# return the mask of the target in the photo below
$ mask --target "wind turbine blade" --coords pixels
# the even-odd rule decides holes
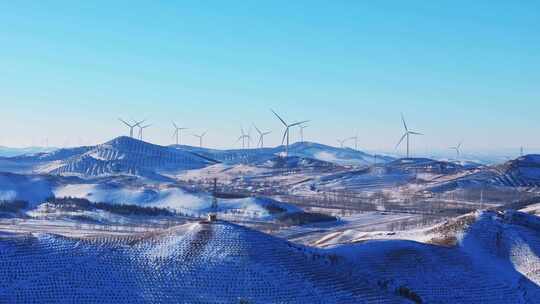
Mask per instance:
[[[131,125],[122,119],[120,118],[118,118],[121,122],[125,124],[126,126],[131,127]]]
[[[254,123],[253,126],[259,134],[263,134],[262,133],[257,127]]]
[[[205,131],[201,136],[202,137],[204,137],[207,133],[209,131]]]
[[[273,110],[271,108],[271,110],[274,114],[283,124],[284,125],[287,127],[288,126],[286,122]]]
[[[407,133],[405,133],[401,138],[397,144],[395,148],[396,149],[398,148],[403,141],[407,135]]]
[[[401,117],[402,119],[403,125],[406,131],[408,131],[408,129],[403,113],[401,113]]]
[[[283,145],[285,141],[287,133],[288,133],[289,129],[290,128],[286,128],[286,129],[283,136],[281,144]]]
[[[414,135],[424,135],[424,134],[416,132],[410,131],[407,133]]]
[[[288,126],[291,127],[292,127],[303,124],[304,123],[309,122],[309,120],[304,121],[298,122],[297,122],[290,125]]]
[[[271,131],[270,131],[260,134],[264,136],[269,134],[273,132]]]
[[[175,129],[178,129],[178,127],[175,122],[172,122],[173,125]]]
[[[132,126],[136,127],[134,126],[141,126],[139,125],[143,123],[147,120],[146,119],[138,122],[134,122],[136,123]]]

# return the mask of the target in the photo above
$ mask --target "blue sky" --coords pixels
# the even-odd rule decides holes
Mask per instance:
[[[171,119],[191,128],[193,133],[208,130],[207,144],[216,147],[234,146],[241,125],[248,127],[253,122],[274,132],[266,142],[275,146],[281,139],[281,127],[268,109],[273,108],[289,120],[311,119],[310,128],[305,131],[308,140],[337,145],[336,138],[360,134],[362,148],[392,150],[401,134],[400,111],[404,113],[411,127],[427,135],[413,141],[418,152],[444,148],[461,140],[468,149],[487,149],[517,147],[538,148],[540,99],[540,1],[446,1],[310,1],[181,1],[90,1],[5,1],[0,4],[0,101],[2,105],[0,145],[23,146],[43,144],[47,137],[50,145],[58,146],[99,143],[128,132],[117,122],[118,117],[140,119],[146,118],[154,125],[146,131],[147,140],[160,144],[171,144]],[[197,140],[188,134],[184,143],[196,144]]]

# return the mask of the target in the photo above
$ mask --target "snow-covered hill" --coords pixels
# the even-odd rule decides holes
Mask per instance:
[[[29,202],[29,211],[47,201],[49,197],[63,198],[67,197],[85,199],[91,202],[98,203],[138,205],[136,206],[166,208],[187,215],[199,217],[205,215],[211,211],[212,197],[209,193],[195,191],[179,185],[167,183],[146,183],[144,179],[130,176],[113,176],[93,179],[89,180],[71,176],[67,177],[50,175],[24,175],[0,172],[0,201],[9,201],[20,200]],[[217,212],[222,216],[232,219],[243,218],[255,218],[259,220],[272,220],[285,214],[298,213],[303,211],[294,206],[263,197],[247,197],[243,198],[220,199]]]
[[[375,156],[367,153],[349,148],[338,148],[311,142],[299,142],[291,145],[289,148],[289,155],[315,159],[334,163],[340,165],[347,165],[360,166],[371,165],[375,163],[386,163],[393,160],[391,157],[380,155]]]
[[[201,168],[215,163],[215,161],[181,150],[155,145],[128,137],[118,137],[106,143],[93,147],[87,147],[65,150],[60,150],[44,155],[39,155],[38,160],[40,164],[37,170],[42,173],[61,175],[76,175],[90,177],[119,174],[127,174],[138,175],[155,179],[159,179],[162,173],[173,173],[183,170]]]
[[[229,165],[244,164],[259,162],[263,162],[269,159],[274,158],[279,151],[277,148],[264,148],[242,149],[234,149],[222,150],[181,145],[173,145],[169,147],[194,153]]]
[[[369,241],[358,244],[348,244],[326,249],[319,249],[296,245],[275,237],[227,222],[194,223],[176,227],[166,231],[126,236],[95,236],[82,239],[44,234],[22,235],[3,233],[0,238],[0,273],[4,279],[0,283],[0,302],[68,302],[74,299],[81,303],[357,303],[535,303],[540,295],[540,222],[537,217],[515,212],[498,213],[484,212],[458,225],[451,223],[437,227],[440,235],[444,230],[458,239],[457,244],[441,246],[410,241],[390,240]]]
[[[331,162],[323,161],[316,159],[294,156],[282,157],[276,156],[261,163],[256,163],[255,165],[265,168],[278,169],[303,170],[335,170],[340,169],[339,166]]]
[[[0,270],[4,279],[0,284],[0,302],[64,302],[76,299],[78,303],[367,303],[397,303],[404,302],[398,297],[382,290],[377,285],[366,280],[351,280],[346,267],[333,257],[305,247],[295,245],[262,233],[228,223],[202,224],[197,223],[178,227],[161,234],[136,237],[119,238],[109,237],[83,241],[47,235],[5,238],[0,239],[0,262],[3,266]]]
[[[537,189],[540,185],[540,155],[527,155],[507,162],[501,165],[483,167],[477,170],[472,173],[454,180],[449,181],[436,186],[431,190],[435,191],[445,191],[457,189],[465,189],[483,187],[506,187],[517,188],[515,187]]]
[[[427,173],[440,175],[447,174],[453,174],[459,171],[464,170],[464,167],[459,164],[453,162],[441,161],[431,159],[427,158],[403,158],[387,163],[384,167],[388,170],[396,170],[419,173]]]
[[[402,186],[412,182],[422,182],[431,180],[441,176],[455,174],[467,170],[456,163],[440,161],[424,158],[410,158],[395,160],[382,164],[359,170],[351,170],[322,176],[315,180],[310,182],[310,187],[315,189],[358,191],[378,191]]]
[[[338,165],[359,166],[371,165],[376,161],[379,163],[385,163],[394,159],[390,157],[377,155],[377,157],[366,153],[348,148],[338,148],[316,143],[308,142],[298,142],[289,146],[289,156],[312,159],[333,163]],[[227,164],[252,163],[261,163],[273,158],[285,151],[285,147],[281,146],[270,148],[234,149],[232,150],[218,150],[187,146],[171,146],[179,149],[193,152],[212,159],[218,160]]]
[[[540,220],[536,217],[510,211],[503,214],[488,212],[480,213],[475,217],[462,222],[451,222],[436,229],[438,236],[450,239],[457,239],[457,245],[452,246],[450,240],[444,241],[444,247],[410,241],[390,240],[369,241],[356,245],[342,245],[334,249],[337,254],[342,255],[357,266],[356,270],[361,273],[374,275],[380,283],[391,289],[400,291],[423,303],[535,303],[540,295]]]

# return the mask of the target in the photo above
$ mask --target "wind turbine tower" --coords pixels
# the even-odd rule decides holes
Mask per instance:
[[[182,127],[178,127],[176,123],[174,122],[172,122],[174,128],[173,137],[177,138],[176,139],[176,145],[178,146],[181,142],[181,132],[182,130],[186,130],[189,128]]]
[[[355,144],[355,150],[358,150],[358,137],[359,139],[358,135],[358,131],[355,136],[351,137],[350,139],[354,140]]]
[[[138,126],[142,123],[144,122],[144,120],[139,122],[131,123],[131,124],[127,122],[120,118],[118,119],[129,128],[130,132],[130,137],[134,138],[133,137],[134,133],[134,128]]]
[[[140,125],[138,126],[139,128],[139,140],[141,140],[142,142],[143,138],[143,130],[151,126],[151,124],[147,125],[144,126]]]
[[[258,128],[255,124],[253,124],[254,128],[255,128],[259,135],[259,140],[257,145],[261,148],[264,148],[264,136],[265,136],[271,133],[271,131],[263,132],[259,129]]]
[[[242,126],[241,129],[241,135],[238,139],[238,141],[242,141],[242,149],[245,149],[246,147],[246,141],[249,149],[249,144],[251,140],[251,137],[249,133],[245,133],[245,131]]]
[[[457,155],[457,159],[459,159],[461,154],[461,150],[462,142],[460,142],[457,146],[453,147],[450,147],[450,149],[455,150]]]
[[[404,117],[402,113],[401,115],[402,121],[404,128],[405,132],[396,146],[396,150],[398,148],[403,141],[405,139],[406,139],[407,149],[407,158],[410,158],[410,135],[422,135],[424,134],[413,131],[409,130]]]
[[[282,146],[286,139],[286,151],[285,156],[288,156],[290,139],[289,138],[290,128],[296,126],[309,122],[309,120],[297,122],[291,124],[287,124],[284,119],[283,119],[273,110],[271,110],[274,114],[281,122],[284,126],[285,128],[283,137],[282,142]]]
[[[199,145],[202,149],[203,145],[203,139],[207,132],[206,130],[204,133],[203,131],[203,133],[199,135],[198,134],[194,134],[192,135],[196,137],[199,138]]]
[[[346,138],[341,140],[339,139],[336,140],[339,142],[340,146],[340,148],[344,148],[344,144],[351,138]]]
[[[308,127],[307,125],[299,125],[300,132],[301,142],[302,143],[304,143],[304,129]]]

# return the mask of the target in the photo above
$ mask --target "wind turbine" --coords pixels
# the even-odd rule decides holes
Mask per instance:
[[[346,142],[350,139],[352,138],[346,138],[341,140],[339,139],[336,140],[340,143],[340,148],[344,148],[344,146],[345,142]]]
[[[199,135],[195,134],[191,134],[194,136],[198,138],[199,138],[200,147],[202,148],[203,144],[203,137],[206,135],[207,131],[203,132],[203,133]]]
[[[309,122],[309,120],[297,122],[291,124],[287,124],[274,110],[271,110],[274,114],[282,123],[285,127],[284,136],[283,134],[282,145],[285,141],[286,138],[286,156],[288,156],[289,146],[289,134],[290,128],[296,126]]]
[[[396,146],[396,150],[398,148],[405,138],[406,138],[407,144],[407,158],[411,157],[410,156],[410,135],[423,135],[422,133],[414,132],[415,131],[410,131],[408,128],[405,120],[403,114],[401,114],[401,116],[405,132]]]
[[[143,138],[143,130],[151,126],[151,124],[147,125],[144,126],[138,125],[139,129],[139,140],[141,140],[142,142]]]
[[[130,137],[133,137],[134,132],[133,132],[135,127],[139,126],[140,124],[144,122],[144,120],[139,122],[135,122],[131,124],[127,122],[120,118],[118,119],[127,126],[129,127],[130,131]]]
[[[259,129],[257,127],[254,123],[253,125],[254,127],[259,134],[259,140],[257,144],[260,148],[264,148],[264,136],[265,136],[271,133],[271,131],[263,132]]]
[[[182,127],[178,127],[176,123],[174,122],[172,122],[173,126],[175,130],[174,129],[173,137],[176,137],[176,145],[178,146],[180,144],[181,140],[181,132],[182,130],[186,130],[189,128]]]
[[[354,136],[349,139],[353,139],[355,142],[355,150],[358,150],[358,131],[355,136]]]
[[[304,125],[300,125],[298,126],[300,131],[301,143],[305,142],[304,141],[304,129],[310,126]]]
[[[459,158],[461,154],[461,150],[462,142],[460,142],[457,146],[448,148],[454,150],[455,150],[457,154],[457,158]]]
[[[247,146],[248,150],[250,148],[251,140],[251,135],[252,131],[251,126],[248,130],[248,133],[245,135],[247,135],[246,140],[247,138]]]
[[[247,139],[248,148],[251,141],[251,135],[250,137],[251,130],[247,133],[246,134],[242,126],[241,129],[241,135],[238,139],[238,141],[242,140],[242,149],[245,149],[246,145],[246,141]]]

